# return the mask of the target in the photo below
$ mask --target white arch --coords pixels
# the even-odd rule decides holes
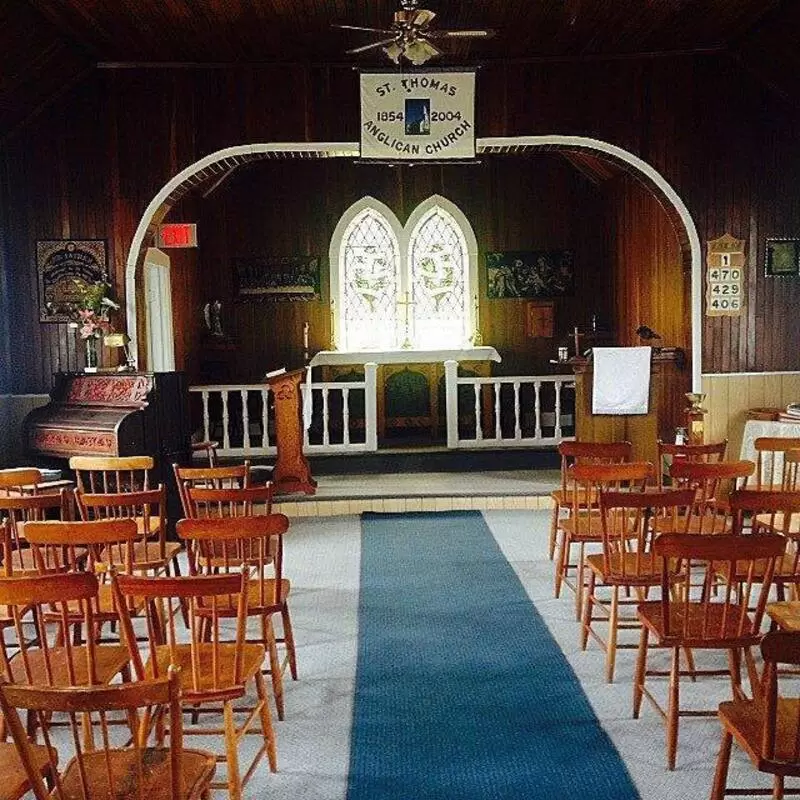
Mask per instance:
[[[329,247],[329,276],[330,298],[334,303],[332,318],[332,339],[339,344],[341,340],[340,334],[343,329],[343,321],[341,317],[343,310],[342,305],[339,301],[340,296],[342,260],[340,256],[344,236],[350,223],[366,210],[371,209],[378,213],[389,226],[397,246],[397,261],[395,265],[398,281],[398,288],[402,272],[399,261],[402,253],[403,228],[394,212],[384,203],[371,196],[367,195],[352,204],[341,216],[334,230]]]
[[[702,255],[697,229],[686,206],[665,178],[649,164],[628,151],[606,142],[588,137],[557,135],[497,137],[476,139],[476,153],[525,151],[541,147],[589,150],[608,155],[631,166],[656,186],[676,211],[687,233],[691,259],[692,391],[700,391],[702,368],[702,307],[701,303]],[[131,353],[138,356],[138,339],[136,325],[136,307],[135,276],[141,248],[148,230],[172,193],[207,167],[229,158],[262,156],[267,159],[272,154],[287,154],[296,152],[303,157],[359,157],[359,143],[335,143],[272,143],[241,145],[224,149],[208,155],[183,170],[167,182],[148,205],[134,234],[126,265],[126,302],[128,333],[131,339]]]

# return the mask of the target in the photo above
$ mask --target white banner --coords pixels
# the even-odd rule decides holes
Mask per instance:
[[[471,159],[475,157],[474,98],[475,90],[475,72],[415,72],[411,73],[361,73],[361,157],[365,159],[396,160],[428,160]]]

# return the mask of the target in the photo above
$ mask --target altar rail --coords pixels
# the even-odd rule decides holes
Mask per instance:
[[[574,411],[565,411],[565,390],[574,388],[573,376],[457,377],[457,363],[448,361],[445,365],[445,395],[447,448],[492,448],[554,446],[571,436],[574,426]],[[377,364],[366,363],[364,381],[332,382],[311,381],[312,411],[310,428],[303,433],[305,454],[342,454],[377,451]],[[220,441],[218,453],[221,457],[263,457],[275,455],[274,413],[270,387],[265,384],[192,386],[189,391],[199,402],[199,411],[202,415],[202,439]],[[304,398],[308,386],[304,380],[301,388]]]

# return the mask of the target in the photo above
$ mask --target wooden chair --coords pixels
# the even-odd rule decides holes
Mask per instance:
[[[553,504],[548,551],[550,560],[554,559],[558,535],[560,515],[562,509],[571,510],[573,503],[568,491],[567,470],[576,463],[618,463],[631,460],[632,446],[630,442],[618,442],[610,443],[569,441],[560,443],[558,448],[561,460],[561,487],[551,493]],[[592,504],[596,504],[596,498],[591,498]]]
[[[138,680],[154,679],[166,675],[171,666],[180,668],[181,704],[206,713],[221,713],[224,721],[221,728],[187,726],[184,735],[224,735],[225,755],[217,755],[217,761],[227,761],[227,783],[212,783],[212,788],[227,788],[232,800],[240,800],[244,785],[265,753],[272,771],[277,769],[275,738],[270,715],[266,686],[260,669],[266,653],[263,646],[245,642],[248,601],[247,573],[237,574],[177,577],[113,574],[112,581],[121,618],[122,631],[128,644],[135,675]],[[263,741],[243,776],[239,764],[239,743],[256,721],[260,724]],[[147,642],[143,652],[136,644],[132,619],[126,611],[135,597],[145,600],[147,624]],[[244,698],[247,685],[252,681],[255,685],[257,701],[254,707],[245,710],[245,720],[239,725],[234,724],[235,702]],[[220,629],[222,618],[219,608],[237,607],[234,642],[223,642]],[[189,606],[189,642],[176,635],[174,606],[182,602]]]
[[[704,444],[677,444],[665,442],[660,439],[657,442],[659,488],[665,488],[664,477],[670,475],[670,466],[676,462],[709,463],[715,463],[724,460],[728,442],[727,438],[719,442]]]
[[[282,514],[180,520],[177,525],[178,534],[187,541],[191,575],[247,572],[248,578],[248,615],[258,617],[260,622],[260,637],[246,640],[263,645],[269,657],[269,666],[276,709],[280,720],[284,720],[283,674],[288,666],[293,679],[297,679],[296,652],[288,606],[290,583],[283,575],[283,537],[289,526],[288,518]],[[281,614],[283,637],[276,638],[272,620],[275,614]],[[237,607],[218,605],[218,613],[222,616],[235,617]],[[285,648],[284,660],[279,659],[277,643],[282,643]],[[273,574],[266,574],[269,566]]]
[[[617,648],[632,648],[636,645],[618,643],[618,630],[640,627],[635,619],[620,617],[620,606],[635,605],[647,599],[649,590],[661,585],[662,561],[653,553],[652,546],[657,522],[657,530],[685,533],[694,499],[694,491],[688,489],[681,491],[666,491],[654,492],[634,491],[622,492],[600,491],[600,507],[603,553],[586,556],[586,563],[589,569],[589,579],[584,601],[581,640],[581,646],[584,651],[590,634],[606,652],[606,679],[610,684],[614,679]],[[607,620],[609,625],[608,637],[604,640],[597,632],[592,623],[598,620]],[[598,584],[611,588],[610,604],[599,599],[596,590]],[[681,573],[671,567],[672,581],[678,581]],[[594,468],[576,466],[575,473]],[[626,589],[626,595],[620,598],[620,589]],[[595,611],[600,611],[602,616],[594,617]]]
[[[255,486],[248,486],[241,488],[215,488],[204,486],[192,486],[184,484],[183,490],[187,499],[189,513],[186,518],[197,519],[206,519],[226,517],[238,517],[271,514],[274,490],[272,482]]]
[[[51,494],[0,494],[0,518],[5,517],[8,521],[8,527],[10,539],[8,548],[3,555],[3,573],[7,578],[11,575],[38,574],[38,569],[33,558],[33,552],[26,541],[22,531],[26,522],[43,520],[49,517],[67,521],[72,519],[73,512],[72,497],[64,488],[57,493]]]
[[[205,454],[208,462],[208,467],[213,468],[217,466],[217,459],[218,461],[217,451],[219,447],[219,441],[205,440],[204,441],[194,442],[191,445],[191,451],[193,455],[197,453]]]
[[[784,456],[788,451],[800,450],[800,438],[782,437],[758,437],[754,443],[756,454],[755,488],[759,490],[779,490],[785,487],[784,478]]]
[[[111,494],[132,491],[147,491],[150,487],[150,473],[154,467],[154,459],[150,456],[74,456],[69,459],[69,465],[75,474],[77,488],[84,493],[94,493]]]
[[[181,501],[184,517],[192,517],[193,509],[186,492],[187,488],[235,489],[248,487],[251,481],[250,462],[246,460],[243,464],[234,466],[184,467],[173,463],[173,472]]]
[[[52,785],[55,774],[52,767],[53,761],[57,761],[57,753],[51,751],[44,745],[37,745],[26,741],[27,753],[24,761],[14,742],[0,742],[0,773],[2,780],[0,787],[0,800],[18,800],[33,790],[33,783],[29,775],[33,773],[38,774],[48,785]]]
[[[658,536],[653,545],[653,553],[662,560],[661,600],[643,602],[638,606],[637,615],[642,626],[634,681],[633,716],[639,718],[643,696],[650,701],[666,721],[667,729],[666,745],[668,770],[674,769],[676,761],[679,717],[713,715],[714,711],[680,709],[680,681],[682,676],[729,675],[734,699],[742,699],[741,659],[744,653],[753,694],[758,693],[759,679],[750,649],[762,640],[760,628],[776,561],[783,552],[785,541],[775,534],[744,536],[734,533],[711,536],[688,536],[684,534],[665,533]],[[654,647],[669,648],[672,652],[667,709],[663,709],[646,685],[647,677],[664,674],[647,670],[650,636],[654,638]],[[680,669],[680,649],[724,651],[728,652],[728,669]],[[729,581],[722,589],[718,588],[718,576],[722,568],[742,571],[742,580],[735,584]],[[676,584],[674,578],[676,569],[688,564],[699,565],[702,581],[698,589],[693,583],[693,570],[683,569],[683,579]],[[757,563],[764,563],[763,575],[755,577]]]
[[[0,684],[0,706],[5,714],[24,769],[25,779],[38,800],[77,798],[84,800],[144,800],[150,796],[172,800],[208,800],[216,765],[213,754],[198,750],[184,750],[182,742],[182,717],[179,698],[180,680],[173,670],[168,677],[125,685],[73,688],[49,688]],[[45,732],[46,747],[31,746],[19,716],[19,710],[35,715],[46,732],[45,720],[55,712],[67,715],[76,752],[62,771],[58,771],[56,750]],[[154,715],[168,716],[170,731],[169,747],[148,745],[147,721]],[[126,715],[131,729],[131,740],[126,747],[111,746],[109,712]],[[81,741],[80,720],[96,717],[102,733],[99,745],[84,746]],[[41,762],[43,754],[48,755],[46,774],[51,777],[54,789],[51,795],[42,778]]]
[[[779,665],[790,665],[800,668],[800,634],[774,631],[767,634],[760,645],[765,667],[763,677],[763,699],[754,700],[740,699],[721,703],[717,712],[723,730],[722,739],[710,800],[722,800],[727,795],[747,796],[770,795],[774,798],[784,798],[784,782],[786,777],[800,777],[800,698],[781,697],[778,693]],[[773,775],[773,789],[728,789],[727,779],[733,739],[746,752],[756,770]]]
[[[126,518],[64,522],[54,521],[28,522],[23,524],[24,535],[34,553],[34,560],[40,573],[45,576],[49,573],[84,570],[97,576],[95,596],[90,604],[92,608],[92,626],[87,628],[86,638],[98,639],[104,624],[117,624],[119,616],[109,581],[109,571],[114,570],[133,573],[144,571],[145,565],[136,561],[138,538],[138,530],[135,520]],[[85,620],[76,603],[68,607],[76,626]],[[58,617],[54,612],[44,612],[48,619]],[[141,602],[131,608],[131,612],[140,610],[142,606]]]
[[[38,485],[43,482],[43,476],[39,469],[31,467],[24,467],[20,468],[12,468],[0,469],[0,497],[6,497],[30,493],[36,493]]]
[[[757,533],[766,531],[780,534],[784,542],[784,551],[775,564],[772,580],[779,601],[786,599],[786,588],[796,591],[800,583],[800,491],[761,491],[753,489],[743,489],[730,494],[729,501],[733,517],[733,530],[740,534],[750,531]],[[756,563],[754,578],[765,575],[766,563]],[[743,564],[737,567],[737,580],[742,580],[745,571]],[[721,569],[720,576],[728,581],[728,571]]]
[[[74,491],[81,519],[88,522],[109,519],[132,519],[136,522],[137,539],[134,545],[133,568],[138,571],[170,574],[170,569],[174,570],[176,575],[180,575],[179,556],[183,549],[180,543],[166,540],[166,491],[162,484],[156,489],[107,493],[88,493],[79,488]],[[119,553],[116,563],[121,564]]]
[[[731,531],[732,522],[727,498],[731,492],[742,487],[755,470],[755,464],[749,460],[737,461],[697,462],[677,460],[671,464],[670,476],[673,487],[680,489],[692,489],[695,493],[695,501],[691,509],[691,517],[687,531],[696,534],[713,534]]]
[[[559,598],[562,585],[566,585],[575,592],[576,619],[580,622],[582,617],[582,603],[584,587],[586,544],[602,544],[603,529],[599,508],[600,491],[644,490],[647,480],[653,476],[653,465],[648,462],[620,462],[616,463],[575,464],[567,470],[567,496],[571,499],[570,514],[558,522],[561,535],[556,563],[555,596]],[[574,564],[570,563],[572,545],[578,545],[578,557]],[[575,569],[576,575],[574,585],[570,576],[570,569]]]
[[[127,647],[117,644],[101,644],[96,641],[98,588],[98,578],[90,573],[73,572],[0,579],[0,606],[7,608],[11,620],[9,628],[0,639],[0,667],[4,682],[39,687],[69,687],[107,685],[121,674],[123,680],[129,680],[129,655]],[[29,614],[38,633],[35,638],[27,638],[22,631]],[[28,720],[30,735],[36,734],[34,720]],[[88,632],[84,640],[75,634],[76,628]],[[91,737],[91,728],[85,731],[88,741]]]

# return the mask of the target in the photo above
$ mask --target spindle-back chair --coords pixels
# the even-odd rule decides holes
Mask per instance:
[[[197,712],[220,714],[220,703],[223,726],[211,728],[192,725],[185,728],[184,735],[224,735],[225,755],[218,755],[216,759],[227,762],[227,783],[212,783],[212,788],[227,788],[232,800],[240,800],[243,786],[252,774],[260,759],[266,754],[272,771],[277,769],[275,739],[261,666],[265,656],[264,646],[245,642],[248,602],[247,573],[237,574],[177,577],[113,574],[112,582],[121,618],[121,629],[128,645],[135,675],[138,680],[153,679],[167,674],[170,666],[180,668],[181,703]],[[242,775],[239,765],[239,744],[251,726],[260,723],[262,742],[252,762]],[[132,619],[127,611],[134,598],[142,598],[145,604],[147,639],[142,648],[137,646]],[[254,707],[244,710],[245,720],[236,725],[234,702],[244,699],[247,685],[252,681],[255,685],[257,702]],[[177,633],[174,619],[178,603],[188,607],[189,632],[188,641]],[[235,607],[234,641],[227,641],[221,629],[226,618],[219,609]]]
[[[673,770],[676,762],[679,718],[683,716],[715,715],[716,711],[686,710],[680,709],[680,681],[683,676],[729,675],[734,699],[744,698],[741,674],[741,659],[744,654],[752,693],[758,693],[760,683],[750,649],[761,641],[761,625],[776,561],[783,552],[785,542],[782,537],[772,534],[744,536],[731,532],[711,536],[664,533],[656,538],[652,549],[662,562],[661,600],[645,601],[638,606],[637,615],[642,625],[634,684],[633,715],[638,718],[643,697],[647,698],[665,719],[667,726],[667,766]],[[646,685],[646,678],[664,674],[647,670],[651,635],[654,640],[652,647],[670,648],[671,652],[668,704],[665,711]],[[724,651],[728,656],[728,669],[680,669],[680,649]],[[721,589],[718,584],[719,573],[725,570],[730,574],[737,570],[741,571],[741,580],[727,582]],[[684,570],[681,581],[676,584],[674,577],[676,568]],[[702,580],[697,586],[698,571]]]

